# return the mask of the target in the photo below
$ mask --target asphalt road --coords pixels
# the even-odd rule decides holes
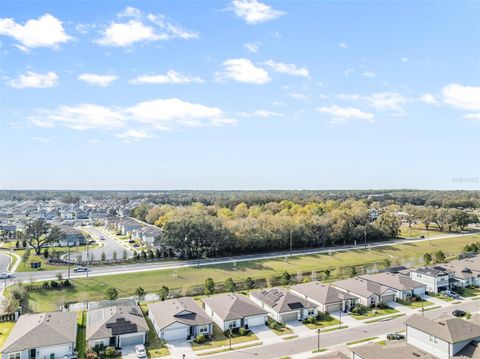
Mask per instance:
[[[93,255],[94,260],[100,260],[102,253],[105,253],[107,259],[113,259],[114,253],[116,252],[118,258],[122,258],[123,252],[125,249],[127,252],[129,257],[131,257],[133,253],[128,249],[124,247],[114,238],[110,235],[100,231],[94,227],[85,228],[95,240],[102,244],[102,247],[97,248],[89,250],[89,256]],[[86,251],[81,252],[84,261],[87,257]],[[104,238],[103,240],[99,239],[102,237]]]
[[[222,354],[217,354],[213,357],[220,359],[241,359],[254,358],[271,359],[289,356],[315,350],[317,349],[317,335],[308,337],[282,341],[282,342],[269,345],[265,345],[244,349],[240,349]],[[324,334],[320,333],[320,347],[330,347],[366,338],[381,336],[393,332],[404,330],[404,322],[410,316],[404,316],[392,320],[379,322],[365,325],[358,327],[329,332]],[[455,309],[461,309],[470,312],[478,312],[480,309],[480,301],[470,301],[459,305],[425,312],[425,316],[434,319],[450,313]],[[205,356],[209,358],[214,356]]]
[[[0,273],[2,272],[6,272],[10,263],[10,256],[6,254],[0,253]]]
[[[363,249],[364,245],[353,246],[352,245],[332,248],[322,248],[301,250],[297,250],[292,252],[286,251],[228,257],[203,259],[199,261],[195,260],[179,261],[159,261],[135,264],[123,265],[98,266],[92,267],[89,276],[110,275],[137,272],[172,269],[185,267],[204,266],[264,259],[282,258],[290,256],[296,256],[312,254],[347,251],[354,249]],[[23,280],[48,280],[55,279],[56,275],[59,271],[49,271],[16,273],[16,278]],[[367,247],[370,248],[426,241],[428,239],[397,239],[371,244]],[[112,244],[98,250],[100,254],[104,249],[106,252],[109,246],[112,251],[116,249],[120,258],[123,247],[111,237],[105,236],[105,240]],[[464,234],[449,234],[432,238],[431,241],[446,238],[474,235],[479,232],[472,232]],[[97,229],[91,228],[92,233],[96,236],[104,235]],[[85,277],[85,273],[81,274],[71,274],[71,278],[76,278]],[[60,271],[66,274],[66,271]]]

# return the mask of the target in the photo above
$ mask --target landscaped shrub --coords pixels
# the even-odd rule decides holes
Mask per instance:
[[[65,287],[70,287],[71,285],[71,284],[70,280],[66,279],[67,280],[64,280],[62,285]]]
[[[368,312],[368,308],[365,306],[361,304],[357,303],[353,309],[351,310],[352,314],[357,315],[363,315]]]
[[[42,284],[42,288],[44,289],[48,289],[50,287],[49,282],[45,282]]]
[[[116,356],[116,351],[115,347],[111,346],[108,346],[105,350],[105,356],[110,358]]]
[[[60,286],[57,281],[52,280],[50,283],[50,287],[54,289],[58,288]]]
[[[385,303],[381,302],[376,305],[376,309],[383,309],[381,310],[388,309],[392,309]],[[371,307],[375,307],[375,305],[374,305]]]
[[[96,352],[92,350],[89,350],[86,354],[86,359],[96,359],[98,356]]]
[[[201,344],[205,343],[207,339],[206,339],[205,335],[204,335],[200,333],[200,334],[197,335],[194,340],[196,344]]]
[[[240,329],[239,327],[238,333],[240,336],[244,336],[248,334],[249,330],[248,330],[243,327],[241,327]]]
[[[314,324],[316,322],[316,318],[314,317],[310,317],[306,318],[303,322],[305,324]]]

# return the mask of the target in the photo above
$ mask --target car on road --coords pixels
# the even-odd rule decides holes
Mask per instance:
[[[460,299],[460,296],[456,293],[449,290],[445,290],[447,291],[443,291],[441,294],[448,297],[455,299]]]
[[[73,271],[77,273],[82,272],[86,272],[90,270],[86,267],[83,266],[79,266],[73,269]]]
[[[129,242],[131,244],[135,243],[135,240],[131,239],[127,242]]]
[[[467,313],[465,311],[457,309],[452,312],[452,315],[456,317],[462,317],[466,316]]]
[[[405,336],[403,334],[397,333],[391,333],[387,335],[387,340],[401,340],[405,339]]]
[[[135,347],[135,351],[137,358],[146,358],[147,356],[146,352],[145,347],[144,345],[136,345]]]
[[[0,274],[0,279],[9,279],[14,277],[14,274],[10,272],[4,272]]]
[[[426,236],[422,235],[418,237],[421,239],[424,239],[425,237]]]
[[[105,240],[104,236],[102,234],[100,237],[100,240]]]

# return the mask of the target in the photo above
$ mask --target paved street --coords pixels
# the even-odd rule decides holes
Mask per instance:
[[[123,251],[127,249],[128,257],[131,257],[133,253],[128,249],[122,246],[114,237],[110,235],[105,231],[101,231],[95,227],[88,227],[87,230],[93,238],[104,245],[102,247],[90,250],[89,252],[94,255],[94,259],[100,259],[103,251],[105,254],[107,259],[113,259],[113,253],[116,252],[118,258],[122,258]],[[86,252],[83,252],[83,258],[86,258]],[[100,240],[103,235],[104,240]]]
[[[8,255],[0,252],[0,273],[3,272],[7,271],[8,267],[10,263],[11,257]]]
[[[322,248],[301,250],[297,250],[292,252],[286,251],[266,253],[217,258],[213,258],[197,260],[156,262],[125,265],[103,266],[94,266],[89,276],[110,275],[125,273],[161,270],[181,268],[185,267],[204,266],[264,259],[284,258],[290,255],[297,256],[312,254],[340,252],[356,249],[361,249],[365,247],[361,245],[355,246],[349,246],[330,248]],[[35,280],[50,280],[56,278],[56,273],[60,271],[48,271],[29,273],[18,273],[17,278],[24,280],[30,280],[31,277]],[[371,244],[367,247],[371,248],[426,241],[428,239],[397,239]],[[110,248],[116,248],[120,256],[124,248],[110,236],[105,236]],[[429,239],[433,241],[440,239],[474,235],[479,231],[462,234],[449,234],[436,237]],[[104,234],[93,228],[93,233],[97,236]],[[71,274],[72,278],[85,276],[85,274]],[[100,256],[103,249],[99,249]]]

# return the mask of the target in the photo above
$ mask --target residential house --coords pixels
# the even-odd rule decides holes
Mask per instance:
[[[124,235],[130,234],[134,232],[134,231],[138,231],[142,229],[143,225],[131,218],[125,218],[127,219],[123,219],[117,223],[117,229],[120,230],[121,234]]]
[[[7,339],[5,341],[1,350],[2,355],[2,359],[44,359],[67,358],[73,356],[75,352],[76,339],[77,333],[77,314],[74,312],[48,312],[50,313],[31,314],[27,314],[20,316]]]
[[[330,285],[323,284],[317,281],[299,284],[298,284],[291,287],[291,292],[317,305],[320,312],[325,313],[331,313],[341,311],[346,312],[352,309],[358,301],[358,297],[340,290]]]
[[[466,258],[459,260],[455,260],[448,263],[437,266],[439,268],[441,268],[445,271],[453,275],[455,282],[451,281],[453,286],[462,287],[470,286],[471,285],[476,286],[480,285],[480,256],[474,256]]]
[[[304,298],[293,293],[284,288],[277,287],[275,288],[267,289],[251,293],[250,296],[251,300],[267,311],[269,316],[278,322],[285,322],[295,320],[303,320],[309,317],[316,317],[318,314],[317,305]]]
[[[112,346],[120,348],[140,344],[144,344],[146,340],[148,331],[148,326],[138,305],[117,305],[108,307],[89,310],[87,314],[86,339],[89,347],[93,348],[97,346],[102,347]]]
[[[395,302],[395,291],[388,287],[356,277],[357,278],[352,278],[335,282],[333,284],[336,288],[342,291],[355,296],[359,299],[358,302],[363,305],[368,306],[372,306],[381,303]]]
[[[148,304],[149,312],[149,316],[159,337],[167,341],[172,340],[186,340],[194,338],[197,334],[211,335],[213,330],[212,320],[195,302],[193,298],[189,297],[183,297],[150,304]]]
[[[243,295],[234,293],[228,293],[211,296],[201,300],[204,304],[204,309],[208,316],[224,331],[231,329],[243,327],[247,329],[261,325],[265,325],[268,316],[266,311],[249,299]]]
[[[403,275],[386,272],[380,273],[359,276],[362,279],[385,286],[393,290],[395,294],[395,298],[406,300],[414,296],[421,296],[425,295],[426,289],[426,284],[415,281]]]
[[[60,229],[63,233],[63,235],[59,241],[60,246],[73,246],[82,245],[86,243],[86,241],[85,237],[82,232],[82,231],[72,226],[60,225],[59,227]]]
[[[410,278],[417,282],[424,283],[426,287],[427,292],[439,293],[440,292],[451,289],[455,281],[454,277],[454,273],[448,272],[443,268],[439,266],[433,267],[423,267],[416,269],[410,270]]]

